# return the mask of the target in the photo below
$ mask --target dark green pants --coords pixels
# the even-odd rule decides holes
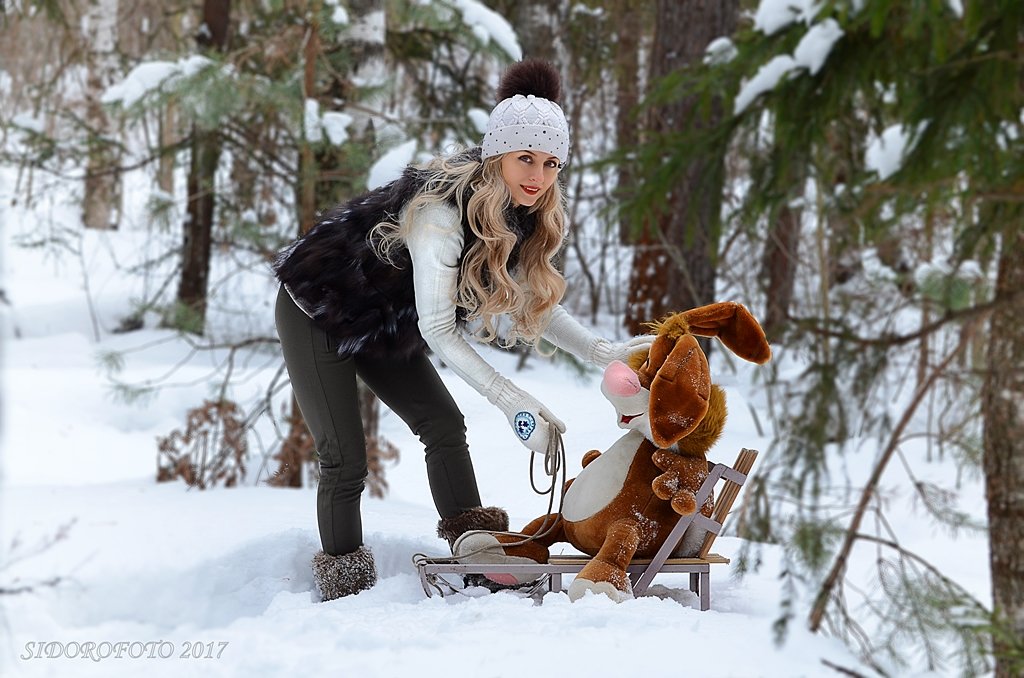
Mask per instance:
[[[384,360],[361,357],[338,358],[330,336],[317,327],[282,288],[276,302],[276,323],[291,384],[304,419],[312,435],[319,458],[320,477],[317,496],[317,517],[323,550],[331,556],[352,552],[362,544],[360,501],[367,473],[366,449],[356,390],[356,375],[419,437],[425,447],[428,481],[437,510],[443,519],[454,516],[481,504],[466,440],[464,418],[427,356],[422,352],[407,360]]]

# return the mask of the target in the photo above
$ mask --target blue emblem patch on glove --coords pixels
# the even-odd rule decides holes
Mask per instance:
[[[515,414],[513,426],[516,433],[519,438],[524,441],[528,440],[536,428],[536,422],[534,416],[529,412],[523,411]]]

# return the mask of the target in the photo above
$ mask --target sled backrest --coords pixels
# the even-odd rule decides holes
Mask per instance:
[[[748,449],[742,449],[732,467],[736,471],[742,474],[742,479],[733,479],[727,476],[723,476],[724,488],[715,501],[715,508],[711,519],[719,525],[723,525],[753,465],[758,453],[754,450]],[[706,558],[717,536],[716,532],[708,531],[702,545],[696,557],[703,559]]]

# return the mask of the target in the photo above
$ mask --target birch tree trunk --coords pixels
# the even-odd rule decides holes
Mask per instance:
[[[387,80],[388,72],[385,60],[386,20],[383,0],[352,0],[348,3],[350,23],[342,37],[353,56],[352,68],[349,77],[360,87],[383,85]],[[366,107],[351,107],[346,111],[354,118],[350,128],[357,139],[373,139],[375,135],[375,128],[380,126],[380,121],[367,109],[380,104],[378,100],[372,99],[365,102]]]
[[[999,306],[992,316],[986,375],[982,404],[984,427],[983,443],[990,544],[990,562],[994,609],[1009,626],[1009,630],[1018,640],[1024,638],[1024,335],[1021,331],[1021,319],[1024,315],[1024,298],[1019,293],[1024,287],[1024,230],[1015,227],[1004,232],[996,288],[996,299],[1017,293],[1010,303]],[[1009,678],[1024,675],[1024,659],[1010,657],[1008,643],[997,636],[994,640],[997,678]]]
[[[90,0],[83,17],[83,29],[86,47],[86,61],[87,74],[85,91],[86,121],[93,137],[90,139],[83,199],[83,222],[86,228],[99,229],[117,229],[120,213],[120,176],[117,170],[118,155],[113,144],[108,141],[119,133],[117,127],[106,113],[100,100],[103,92],[111,83],[117,67],[117,36],[118,0]]]

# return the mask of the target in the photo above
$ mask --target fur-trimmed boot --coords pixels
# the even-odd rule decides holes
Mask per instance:
[[[464,533],[476,530],[497,531],[506,532],[509,528],[509,520],[507,512],[503,509],[496,507],[477,507],[452,517],[439,519],[437,533],[439,537],[448,541],[450,547],[454,548],[455,543]],[[462,577],[467,587],[476,586],[486,588],[493,592],[516,587],[497,583],[480,574],[467,574]]]
[[[466,532],[474,530],[503,531],[508,531],[509,521],[507,512],[503,509],[496,507],[475,507],[455,516],[440,519],[437,526],[437,533],[439,537],[448,541],[450,547],[454,545],[455,541]]]
[[[377,573],[372,552],[365,544],[352,552],[333,557],[321,550],[312,559],[313,578],[323,602],[354,594],[372,587],[377,582]]]

